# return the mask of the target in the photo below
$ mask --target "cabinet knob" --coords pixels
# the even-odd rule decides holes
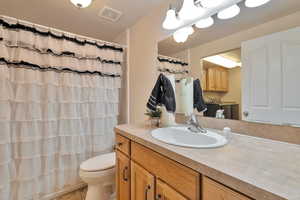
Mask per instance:
[[[249,116],[249,112],[248,111],[244,111],[243,114],[246,118],[247,117]]]
[[[158,194],[156,200],[161,200],[162,196],[161,194]]]
[[[122,146],[124,144],[122,142],[118,142],[117,144],[118,146]]]

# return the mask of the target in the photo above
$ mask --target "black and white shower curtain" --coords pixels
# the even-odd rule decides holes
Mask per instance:
[[[93,156],[111,151],[114,139],[113,128],[117,123],[119,96],[119,90],[121,83],[121,67],[123,50],[121,47],[93,40],[26,22],[7,17],[1,15],[0,20],[0,200],[24,200],[41,199],[45,196],[67,187],[81,183],[78,174],[78,168],[81,162]]]
[[[157,60],[157,69],[159,73],[163,73],[167,75],[174,74],[177,80],[183,77],[189,73],[188,67],[188,63],[185,62],[180,60],[180,59],[169,57],[161,55],[158,55]]]

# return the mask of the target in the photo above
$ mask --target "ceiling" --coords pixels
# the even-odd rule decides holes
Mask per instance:
[[[0,15],[5,15],[43,25],[82,35],[107,41],[111,41],[128,27],[132,26],[141,17],[148,14],[154,8],[164,1],[162,0],[94,0],[90,7],[82,9],[77,8],[70,3],[70,0],[0,0]],[[105,6],[108,6],[118,10],[123,13],[119,21],[115,22],[115,23],[104,20],[98,16],[99,11]]]
[[[241,48],[237,48],[239,49],[235,49],[224,53],[218,54],[219,55],[223,57],[227,58],[236,62],[239,63],[241,62]]]
[[[219,39],[237,32],[248,29],[271,20],[285,16],[300,10],[300,0],[273,0],[266,5],[256,8],[246,8],[243,1],[239,4],[241,8],[241,13],[236,17],[232,19],[228,20],[224,20],[216,19],[216,16],[212,16],[215,18],[215,23],[212,27],[205,29],[195,29],[195,33],[189,37],[189,39],[184,43],[176,43],[172,36],[158,43],[158,48],[159,54],[170,56],[173,54],[189,48],[197,46],[214,40]]]

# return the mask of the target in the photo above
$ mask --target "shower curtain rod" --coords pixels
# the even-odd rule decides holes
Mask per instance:
[[[158,54],[158,57],[169,59],[182,62],[187,62],[185,61],[184,61],[181,59],[173,57],[166,56],[164,55]]]
[[[117,44],[119,43],[110,42],[98,39],[93,38],[86,36],[73,33],[69,32],[54,28],[45,26],[43,25],[37,24],[24,20],[19,19],[12,17],[4,15],[0,15],[0,18],[11,20],[14,20],[18,22],[33,26],[36,26],[47,29],[50,29],[57,32],[64,34],[71,35],[77,37],[75,36],[85,39],[90,40],[96,42],[98,42],[115,46],[120,47],[126,49],[127,47],[127,45]]]

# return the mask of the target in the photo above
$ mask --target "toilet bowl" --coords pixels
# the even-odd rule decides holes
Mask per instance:
[[[88,184],[88,188],[85,200],[114,200],[115,180],[115,152],[102,155],[91,158],[83,162],[80,166],[79,176],[84,182]]]

